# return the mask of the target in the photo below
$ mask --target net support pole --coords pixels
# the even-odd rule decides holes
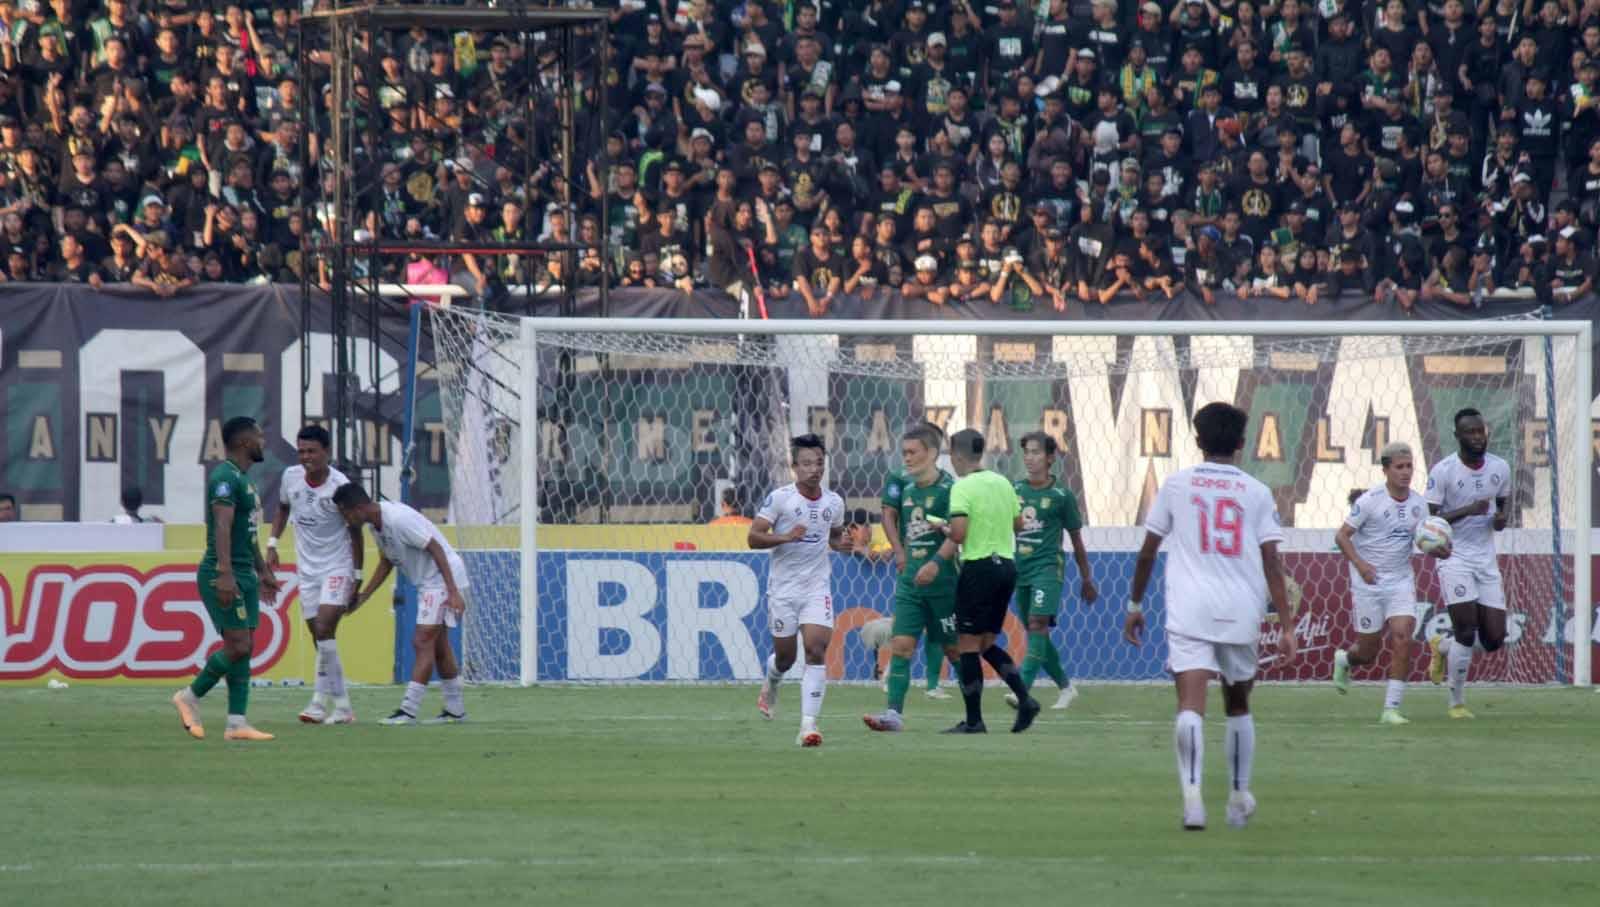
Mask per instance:
[[[539,434],[537,333],[533,320],[525,318],[519,321],[520,370],[519,409],[524,460],[520,473],[519,563],[520,597],[519,681],[522,686],[532,685],[538,677],[537,657],[538,577],[537,525],[539,517]]]
[[[1591,640],[1594,605],[1592,590],[1592,487],[1595,465],[1592,451],[1593,361],[1593,328],[1589,322],[1581,322],[1575,338],[1574,417],[1577,429],[1573,433],[1573,448],[1570,458],[1574,475],[1575,513],[1573,556],[1574,564],[1573,600],[1574,604],[1573,659],[1573,682],[1575,686],[1586,687],[1592,685]]]

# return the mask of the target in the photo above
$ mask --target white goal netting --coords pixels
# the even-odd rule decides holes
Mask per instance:
[[[583,330],[460,309],[438,309],[430,317],[451,465],[451,519],[472,573],[474,606],[464,631],[468,677],[488,681],[724,681],[757,679],[770,644],[765,627],[766,554],[747,550],[743,523],[770,489],[789,482],[788,439],[807,431],[823,436],[829,452],[826,484],[845,498],[848,521],[874,543],[862,554],[832,556],[836,630],[828,661],[835,680],[871,681],[889,655],[866,644],[861,629],[891,612],[895,577],[879,523],[883,481],[900,464],[899,437],[918,422],[985,433],[993,470],[1021,478],[1020,437],[1041,430],[1058,440],[1058,481],[1078,497],[1099,603],[1084,602],[1070,557],[1054,640],[1070,675],[1092,680],[1160,679],[1165,648],[1159,632],[1140,650],[1119,641],[1121,618],[1146,510],[1164,477],[1200,460],[1188,422],[1210,400],[1230,400],[1251,414],[1241,466],[1272,488],[1290,537],[1286,558],[1303,656],[1268,679],[1325,680],[1334,649],[1352,640],[1347,567],[1332,545],[1353,493],[1383,481],[1376,453],[1390,440],[1408,441],[1417,451],[1417,490],[1436,460],[1454,451],[1452,414],[1469,405],[1484,413],[1494,451],[1513,467],[1510,528],[1497,539],[1512,616],[1508,646],[1474,662],[1474,679],[1555,684],[1572,676],[1573,529],[1590,523],[1571,465],[1588,408],[1576,402],[1576,371],[1587,363],[1573,334],[1535,333],[1537,322],[1482,322],[1469,334],[1379,333],[1338,336],[1196,335],[1122,333],[1049,335],[1041,325],[940,325],[924,333],[814,333],[816,327],[742,322],[737,333],[683,333],[670,322],[586,323]],[[1417,559],[1419,638],[1448,627],[1432,563]],[[1026,642],[1013,616],[1008,643],[1019,652]],[[1357,679],[1383,677],[1382,664],[1356,672]],[[1160,627],[1160,598],[1146,602]]]

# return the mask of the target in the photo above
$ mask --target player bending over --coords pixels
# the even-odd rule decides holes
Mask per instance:
[[[1233,464],[1244,443],[1248,415],[1228,403],[1214,402],[1203,407],[1192,421],[1205,463],[1178,471],[1164,482],[1145,524],[1146,536],[1138,557],[1124,627],[1124,639],[1137,647],[1145,622],[1141,604],[1163,541],[1170,540],[1164,580],[1169,671],[1174,675],[1178,699],[1174,738],[1182,799],[1182,825],[1196,831],[1207,825],[1201,790],[1204,743],[1203,719],[1208,681],[1220,674],[1227,722],[1226,751],[1232,781],[1226,816],[1230,826],[1243,827],[1257,807],[1249,788],[1255,745],[1255,729],[1248,702],[1257,665],[1260,630],[1268,597],[1278,615],[1290,614],[1284,577],[1277,548],[1284,537],[1269,489]],[[1297,648],[1291,622],[1284,621],[1279,637],[1280,662],[1292,659]]]
[[[428,683],[437,666],[444,700],[443,711],[428,723],[456,723],[466,720],[462,683],[447,629],[456,627],[466,604],[463,592],[469,587],[464,563],[440,532],[428,519],[406,504],[390,502],[375,503],[360,486],[352,482],[340,487],[333,498],[347,524],[358,530],[363,525],[370,525],[382,556],[373,577],[345,613],[352,613],[383,585],[394,566],[416,587],[418,604],[413,638],[414,666],[400,707],[379,723],[390,726],[415,724]]]
[[[956,618],[961,680],[967,718],[944,732],[956,734],[986,733],[981,706],[984,683],[982,661],[987,661],[1019,700],[1012,733],[1025,732],[1041,709],[1040,704],[1028,694],[1013,659],[994,641],[1001,631],[1016,582],[1015,534],[1022,521],[1020,502],[1011,481],[981,466],[986,440],[976,430],[966,429],[951,437],[951,464],[960,478],[950,492],[950,522],[942,528],[947,536],[934,558],[945,562],[959,554],[961,561],[956,600]],[[917,582],[930,582],[937,576],[938,564],[930,561],[919,570]]]
[[[251,727],[246,718],[250,687],[250,661],[253,651],[253,631],[259,625],[260,590],[265,589],[270,599],[280,590],[278,581],[259,553],[256,537],[257,490],[246,474],[251,465],[264,459],[264,436],[258,424],[248,417],[234,417],[221,427],[227,457],[207,477],[206,549],[197,571],[197,587],[206,610],[223,641],[220,649],[212,654],[191,684],[171,697],[186,731],[197,740],[205,738],[198,702],[221,680],[226,677],[228,707],[225,740],[268,741],[274,736]]]
[[[1349,562],[1352,608],[1357,639],[1355,646],[1334,651],[1333,683],[1340,694],[1348,692],[1350,667],[1373,664],[1379,655],[1382,632],[1388,631],[1390,656],[1389,675],[1380,723],[1397,726],[1409,723],[1399,712],[1410,670],[1417,595],[1411,559],[1416,528],[1426,516],[1423,497],[1411,489],[1414,465],[1412,448],[1397,441],[1380,450],[1380,462],[1386,480],[1359,496],[1335,538],[1339,550]],[[1448,547],[1431,555],[1442,559],[1450,557]]]
[[[937,560],[934,556],[945,538],[939,528],[948,520],[950,492],[955,480],[936,465],[943,434],[934,425],[923,423],[907,431],[901,439],[902,469],[888,476],[881,498],[884,530],[894,552],[897,569],[886,708],[882,713],[862,716],[865,724],[875,731],[896,732],[903,728],[903,708],[910,681],[910,662],[916,651],[918,637],[927,632],[930,642],[944,651],[949,660],[957,661],[955,620],[956,568],[950,560]],[[917,581],[923,566],[936,563],[931,582]]]
[[[822,736],[816,725],[826,688],[826,654],[833,626],[830,549],[848,554],[854,548],[844,529],[844,502],[838,494],[821,486],[825,465],[825,446],[819,437],[810,433],[791,440],[791,461],[795,482],[772,491],[761,505],[747,535],[750,549],[771,550],[768,586],[769,621],[774,650],[766,662],[767,675],[758,697],[758,708],[764,718],[773,718],[783,676],[795,662],[797,633],[804,645],[801,720],[797,743],[805,747],[821,746]]]
[[[359,528],[347,526],[332,497],[350,479],[330,466],[331,438],[326,428],[309,424],[297,434],[298,465],[285,468],[280,484],[279,506],[267,545],[267,562],[272,569],[278,569],[278,540],[292,516],[295,528],[295,555],[302,614],[316,646],[317,670],[313,698],[298,717],[305,723],[345,724],[355,721],[347,691],[335,636],[339,622],[360,588],[363,545]]]
[[[1027,650],[1021,673],[1022,683],[1030,689],[1041,666],[1061,691],[1052,709],[1065,710],[1078,694],[1061,664],[1060,652],[1050,638],[1062,596],[1065,566],[1063,534],[1070,538],[1080,581],[1080,594],[1085,604],[1094,602],[1099,594],[1090,574],[1086,551],[1081,536],[1082,521],[1074,492],[1058,485],[1052,470],[1058,448],[1056,440],[1044,432],[1032,432],[1020,439],[1027,478],[1016,481],[1014,486],[1022,507],[1022,526],[1017,535],[1017,611],[1027,627]],[[1013,707],[1019,703],[1015,694],[1007,693],[1004,700]]]
[[[1442,681],[1448,667],[1450,706],[1447,715],[1455,720],[1475,717],[1465,706],[1465,687],[1474,649],[1493,653],[1503,645],[1506,635],[1506,599],[1496,557],[1494,534],[1507,526],[1511,476],[1507,461],[1488,452],[1488,431],[1479,411],[1466,407],[1454,415],[1454,431],[1459,451],[1437,462],[1430,471],[1426,497],[1430,513],[1441,516],[1453,525],[1452,557],[1438,565],[1439,580],[1452,624],[1452,637],[1432,636],[1429,641],[1432,657],[1429,676],[1435,684]]]

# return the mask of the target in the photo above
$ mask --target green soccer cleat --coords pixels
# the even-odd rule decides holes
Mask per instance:
[[[1463,705],[1450,707],[1447,712],[1448,717],[1453,720],[1474,719],[1475,715]]]
[[[1341,648],[1334,653],[1334,663],[1332,677],[1332,682],[1337,692],[1343,695],[1348,693],[1350,672],[1348,653]]]
[[[1443,636],[1436,634],[1428,638],[1428,645],[1431,655],[1431,660],[1429,666],[1429,680],[1436,685],[1442,684],[1446,666],[1444,654],[1442,650]]]
[[[1379,723],[1385,725],[1391,725],[1395,726],[1406,725],[1411,722],[1402,716],[1397,709],[1384,709],[1380,716]]]

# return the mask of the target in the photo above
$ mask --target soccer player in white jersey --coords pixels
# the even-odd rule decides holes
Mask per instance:
[[[363,547],[359,528],[348,527],[332,500],[335,491],[350,480],[330,465],[331,437],[324,427],[309,424],[296,435],[299,464],[286,468],[280,481],[279,506],[267,544],[267,564],[275,570],[279,567],[278,541],[291,518],[295,528],[295,557],[302,614],[313,639],[318,657],[313,699],[298,717],[305,723],[347,724],[354,721],[336,641],[337,626],[360,588]]]
[[[1417,594],[1411,562],[1416,528],[1426,516],[1425,500],[1411,488],[1414,469],[1413,451],[1406,443],[1392,442],[1379,451],[1385,480],[1357,498],[1336,537],[1336,545],[1349,563],[1354,623],[1357,636],[1355,646],[1334,652],[1333,683],[1340,694],[1347,693],[1351,667],[1373,664],[1378,658],[1383,631],[1388,631],[1390,662],[1386,692],[1380,723],[1394,726],[1410,723],[1399,712],[1411,666],[1412,638],[1415,631]],[[1430,555],[1445,560],[1450,554],[1448,547]]]
[[[853,547],[844,527],[844,502],[838,494],[821,486],[825,465],[825,447],[818,435],[806,434],[791,440],[791,461],[795,482],[772,491],[760,507],[747,534],[750,549],[771,550],[768,584],[769,623],[774,650],[766,662],[766,677],[758,697],[758,709],[764,718],[773,718],[783,675],[793,666],[797,652],[797,634],[805,650],[799,746],[820,747],[823,738],[817,726],[826,686],[826,654],[833,628],[830,549],[848,554]]]
[[[357,483],[350,482],[337,491],[333,498],[348,526],[370,525],[382,556],[373,577],[349,609],[351,613],[381,587],[395,566],[416,587],[418,604],[413,637],[414,665],[400,708],[379,723],[390,726],[415,724],[428,683],[437,666],[445,705],[439,715],[427,723],[456,723],[466,720],[461,677],[447,630],[456,626],[466,604],[464,593],[469,585],[464,562],[439,531],[426,517],[404,503],[374,502]]]
[[[1283,534],[1270,490],[1233,464],[1245,440],[1248,414],[1229,404],[1215,401],[1198,410],[1193,422],[1204,463],[1178,471],[1164,482],[1145,523],[1146,535],[1137,560],[1124,627],[1124,639],[1137,647],[1145,622],[1141,603],[1163,542],[1170,539],[1165,574],[1166,634],[1169,646],[1168,668],[1175,678],[1178,700],[1174,739],[1182,798],[1182,826],[1197,831],[1207,824],[1201,789],[1204,741],[1203,724],[1207,686],[1212,675],[1220,675],[1227,722],[1226,751],[1232,781],[1226,816],[1230,826],[1243,827],[1257,807],[1249,788],[1255,745],[1255,728],[1248,704],[1258,661],[1258,644],[1267,601],[1280,616],[1289,614],[1285,579],[1277,549]],[[1285,623],[1277,641],[1280,661],[1292,659],[1297,649],[1293,629]]]
[[[1430,511],[1453,524],[1452,557],[1438,566],[1439,580],[1452,624],[1452,637],[1433,636],[1429,641],[1432,657],[1429,677],[1437,684],[1449,673],[1449,717],[1457,720],[1475,717],[1465,706],[1465,685],[1475,647],[1490,653],[1502,647],[1506,636],[1506,602],[1495,550],[1494,533],[1507,527],[1511,477],[1507,461],[1488,452],[1488,431],[1480,412],[1469,407],[1454,414],[1454,431],[1459,451],[1437,462],[1430,471],[1426,497]]]

